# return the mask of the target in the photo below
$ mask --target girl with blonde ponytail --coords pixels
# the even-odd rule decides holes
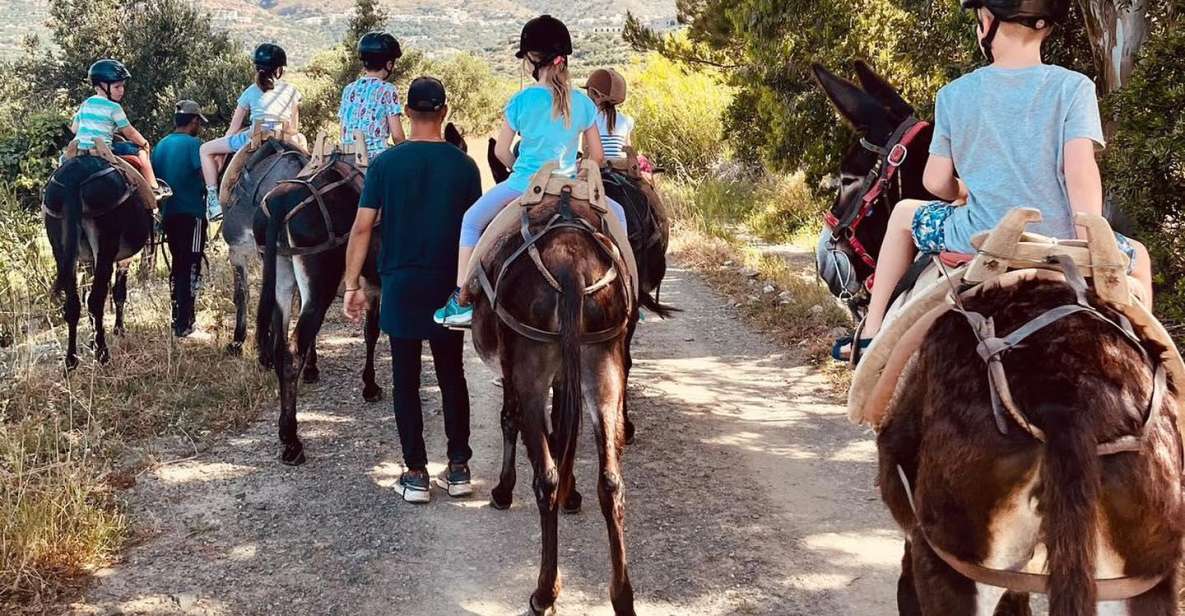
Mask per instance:
[[[587,95],[572,88],[568,62],[573,50],[570,33],[564,24],[550,15],[544,15],[529,21],[523,28],[516,57],[523,59],[535,82],[512,97],[505,110],[504,122],[496,140],[495,152],[499,160],[514,170],[509,178],[486,193],[466,212],[462,224],[458,257],[457,290],[446,305],[434,314],[436,323],[452,327],[469,327],[473,308],[461,303],[459,290],[465,283],[470,259],[483,231],[502,209],[520,196],[528,187],[533,176],[548,163],[558,163],[557,173],[575,176],[577,169],[577,156],[583,136],[585,158],[601,163],[604,159],[596,123],[597,107]],[[625,214],[620,205],[609,200],[608,205],[621,224],[625,226]],[[516,153],[511,147],[516,136],[521,137]]]

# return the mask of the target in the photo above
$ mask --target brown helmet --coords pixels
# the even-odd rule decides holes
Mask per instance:
[[[620,105],[626,100],[627,92],[627,84],[625,79],[617,70],[610,69],[598,69],[590,75],[584,87],[588,92],[593,101],[599,105],[605,103]]]

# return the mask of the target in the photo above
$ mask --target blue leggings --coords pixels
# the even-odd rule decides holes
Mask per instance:
[[[470,248],[475,247],[483,231],[504,207],[522,195],[522,191],[509,186],[504,182],[491,188],[467,210],[463,218],[460,239],[460,245],[464,248]],[[623,226],[628,228],[624,210],[620,204],[606,197],[606,201],[610,210]]]

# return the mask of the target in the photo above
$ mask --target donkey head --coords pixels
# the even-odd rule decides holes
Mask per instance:
[[[877,151],[892,148],[894,138],[900,139],[899,129],[914,116],[915,110],[893,87],[864,63],[858,61],[853,64],[861,86],[837,76],[818,64],[811,66],[820,86],[840,115],[854,129],[856,140],[848,148],[839,168],[837,194],[831,209],[832,217],[843,220],[864,207],[863,199],[877,179],[878,171],[883,172],[883,155]],[[874,266],[866,261],[878,257],[892,205],[904,198],[932,198],[923,187],[921,179],[933,130],[926,128],[906,146],[905,157],[891,186],[886,187],[882,202],[862,213],[859,226],[836,234],[832,228],[825,228],[819,247],[819,270],[834,294],[847,300],[854,312],[859,312],[866,300],[865,283],[874,272]]]

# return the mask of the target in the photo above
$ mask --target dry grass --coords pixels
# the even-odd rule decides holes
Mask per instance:
[[[199,324],[213,335],[177,343],[171,336],[168,288],[163,278],[163,261],[145,284],[134,284],[128,303],[127,335],[109,338],[113,360],[102,366],[85,354],[80,368],[67,374],[60,363],[65,337],[54,302],[46,302],[44,285],[53,270],[38,222],[19,218],[14,222],[26,235],[3,235],[0,252],[10,250],[12,240],[20,243],[24,268],[7,270],[0,286],[0,319],[10,337],[0,349],[0,509],[0,610],[42,611],[76,586],[80,575],[110,560],[129,535],[132,522],[123,514],[118,491],[134,484],[135,472],[160,456],[180,456],[197,450],[214,432],[241,426],[256,415],[262,402],[272,397],[269,375],[260,372],[251,360],[226,357],[222,351],[230,293],[224,255],[209,255],[216,272],[208,277],[200,307]],[[84,320],[80,325],[80,343],[90,339],[90,328]],[[114,318],[108,311],[108,333]]]

